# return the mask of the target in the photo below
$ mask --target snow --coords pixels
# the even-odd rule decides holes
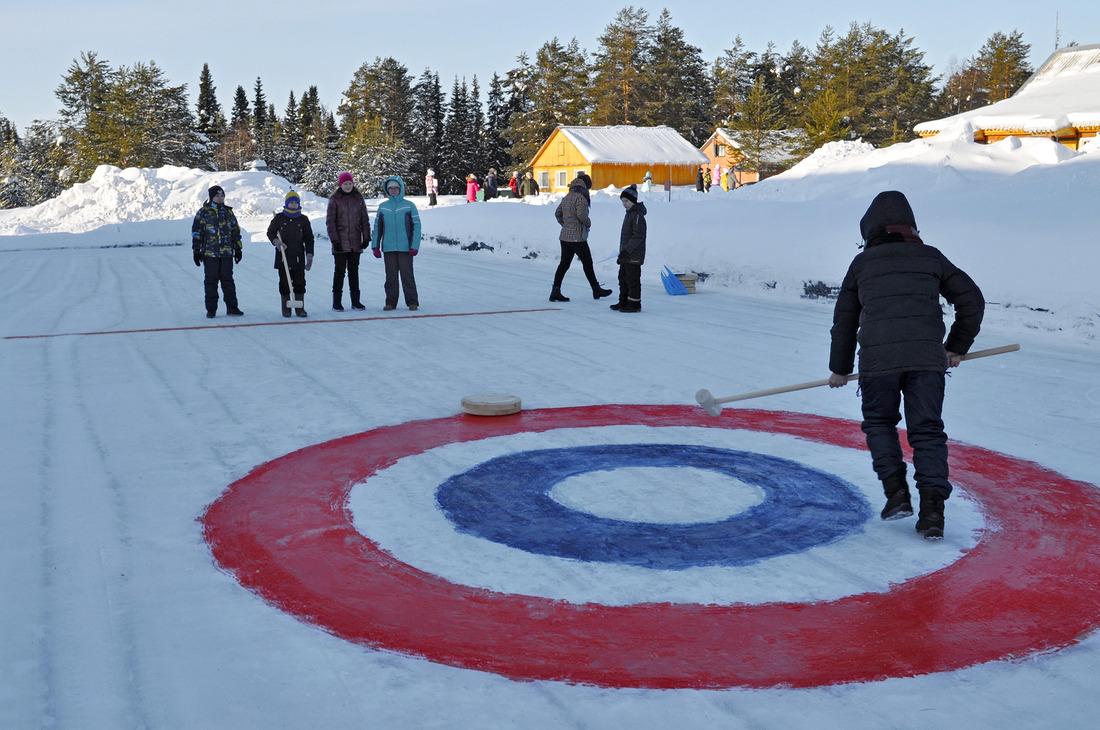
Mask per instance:
[[[708,158],[677,132],[668,126],[642,127],[620,125],[599,127],[577,126],[562,126],[558,128],[577,149],[583,158],[591,163],[677,165],[707,164]]]
[[[961,120],[971,123],[976,129],[999,130],[1037,134],[1052,134],[1072,126],[1080,129],[1100,126],[1100,46],[1069,47],[1055,52],[1033,76],[1010,97],[992,104],[939,120],[920,123],[914,128],[917,133],[924,134],[939,131]]]
[[[964,124],[933,138],[877,150],[856,142],[828,145],[786,174],[735,191],[644,193],[650,229],[641,314],[621,316],[589,297],[577,264],[564,280],[569,304],[546,302],[558,251],[554,196],[471,204],[447,195],[435,209],[418,197],[426,239],[416,263],[421,309],[382,315],[381,266],[368,256],[362,264],[365,315],[327,310],[332,261],[322,238],[305,299],[311,318],[282,325],[266,225],[290,186],[270,173],[99,169],[92,180],[39,207],[0,212],[0,381],[3,385],[5,504],[0,516],[0,727],[450,728],[723,727],[1084,727],[1100,713],[1092,680],[1100,666],[1100,638],[1091,633],[1065,650],[934,674],[804,690],[621,690],[544,681],[523,682],[351,644],[273,608],[216,567],[197,520],[228,486],[258,466],[309,445],[398,424],[452,416],[469,393],[504,392],[521,396],[525,410],[612,404],[690,404],[701,386],[725,395],[826,377],[831,301],[803,297],[807,282],[836,286],[858,248],[858,220],[877,191],[899,188],[910,198],[923,237],[976,278],[991,303],[976,348],[1019,342],[1020,352],[963,364],[950,378],[944,419],[951,439],[1032,461],[1090,485],[1097,481],[1100,297],[1093,282],[1100,263],[1092,212],[1100,171],[1095,144],[1077,153],[1038,139],[975,145]],[[481,540],[454,528],[433,506],[432,484],[487,459],[525,449],[599,444],[690,443],[775,455],[836,475],[856,486],[873,507],[881,498],[866,454],[776,434],[629,425],[599,428],[563,428],[440,447],[405,459],[352,490],[348,506],[357,528],[400,560],[448,580],[505,592],[620,605],[651,601],[717,603],[821,600],[884,590],[957,561],[980,541],[985,517],[964,492],[948,502],[946,539],[936,544],[917,539],[910,523],[872,522],[850,539],[746,566],[666,571],[547,558]],[[599,481],[563,481],[554,498],[575,509],[629,521],[678,524],[732,515],[760,498],[752,486],[683,469],[674,498],[659,486],[668,475],[623,468]],[[244,319],[204,319],[201,277],[187,250],[191,217],[211,184],[221,184],[251,238],[235,275]],[[748,407],[858,420],[856,389],[811,389],[747,403]],[[592,244],[600,279],[613,286],[621,207],[616,189],[593,191]],[[707,274],[694,295],[667,297],[658,276],[663,265]],[[303,208],[323,233],[325,200],[303,193]]]

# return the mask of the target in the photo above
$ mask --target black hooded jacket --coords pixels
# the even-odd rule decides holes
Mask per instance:
[[[879,193],[859,223],[866,247],[852,262],[842,284],[834,310],[829,371],[843,375],[853,373],[857,341],[859,346],[859,372],[863,375],[882,375],[913,370],[947,371],[946,351],[965,355],[978,334],[984,313],[984,296],[972,279],[935,248],[924,244],[919,237],[913,212],[903,194],[896,191]],[[940,301],[941,296],[955,307],[954,320],[947,338]]]

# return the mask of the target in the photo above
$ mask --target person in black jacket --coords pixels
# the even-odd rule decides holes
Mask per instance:
[[[626,211],[620,234],[620,248],[617,260],[619,267],[619,303],[609,306],[613,310],[630,313],[641,311],[641,268],[644,262],[646,249],[647,226],[645,218],[647,211],[643,203],[638,201],[638,192],[636,186],[632,184],[621,192],[620,197]]]
[[[278,271],[280,292],[282,300],[282,316],[291,317],[291,310],[288,304],[292,290],[295,300],[304,302],[305,284],[305,271],[311,269],[314,251],[314,235],[308,217],[302,214],[299,194],[292,190],[285,197],[284,208],[274,216],[267,230],[267,237],[276,248],[274,268]],[[284,248],[291,281],[288,282],[279,248]],[[295,309],[298,317],[306,317],[307,313],[303,306]]]
[[[859,377],[864,431],[876,474],[883,484],[887,502],[880,516],[887,521],[913,515],[897,426],[903,398],[908,441],[913,451],[914,478],[921,499],[916,531],[929,540],[943,538],[945,501],[953,490],[948,480],[948,451],[942,416],[946,369],[959,365],[980,331],[985,302],[980,289],[967,274],[949,261],[940,251],[921,242],[911,207],[902,192],[886,191],[876,197],[859,223],[865,249],[854,258],[844,279],[835,306],[831,336],[829,387],[842,387],[853,370],[855,350],[859,343]],[[940,296],[954,306],[954,320],[946,339]]]

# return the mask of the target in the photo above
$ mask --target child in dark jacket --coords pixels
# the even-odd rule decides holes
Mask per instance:
[[[291,317],[291,309],[288,304],[293,290],[293,299],[304,302],[305,284],[305,271],[311,269],[314,251],[314,236],[308,217],[302,214],[299,194],[291,190],[285,197],[283,210],[277,213],[269,225],[266,236],[276,248],[274,268],[279,272],[279,289],[282,300],[282,316]],[[287,276],[283,266],[281,247],[284,251],[291,281],[287,282]],[[307,317],[306,309],[302,306],[295,309],[298,317]]]
[[[979,332],[984,312],[984,297],[974,281],[936,249],[921,242],[912,211],[903,193],[887,190],[876,197],[859,224],[866,249],[853,259],[838,295],[833,317],[829,386],[834,388],[844,386],[854,367],[856,347],[859,343],[859,380],[863,416],[862,429],[887,500],[880,517],[887,521],[913,515],[897,426],[903,397],[907,438],[913,452],[914,477],[921,498],[916,531],[927,539],[943,538],[945,501],[953,489],[948,480],[948,450],[942,415],[946,370],[959,364]],[[940,303],[941,296],[955,307],[954,320],[947,334]]]
[[[620,236],[620,250],[617,259],[619,266],[619,301],[609,308],[622,312],[639,312],[641,308],[641,268],[645,259],[647,227],[645,216],[647,211],[643,203],[638,202],[637,186],[632,184],[619,195],[626,210]]]

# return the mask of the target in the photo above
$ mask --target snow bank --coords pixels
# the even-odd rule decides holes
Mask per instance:
[[[282,207],[284,196],[293,187],[286,179],[266,172],[231,172],[217,173],[171,166],[156,169],[140,168],[122,169],[108,165],[98,167],[88,182],[76,184],[57,197],[33,207],[10,211],[0,218],[0,235],[19,235],[49,233],[79,233],[97,230],[105,226],[147,221],[190,220],[208,197],[207,189],[217,183],[227,191],[226,201],[240,217],[267,215]],[[303,211],[312,216],[323,214],[328,201],[301,190]]]

